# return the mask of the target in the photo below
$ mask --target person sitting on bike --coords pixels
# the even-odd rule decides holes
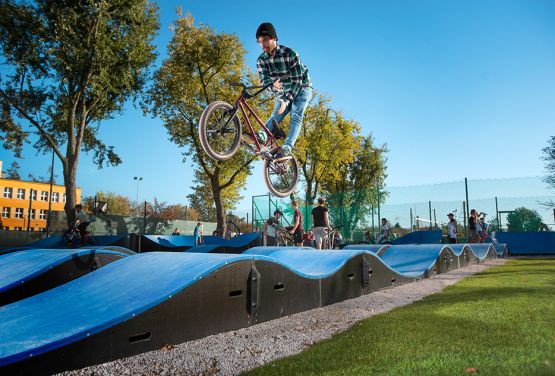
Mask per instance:
[[[386,218],[382,218],[381,223],[382,224],[381,228],[381,232],[378,236],[376,240],[376,244],[380,244],[387,241],[389,237],[390,229],[390,225],[387,219]]]
[[[321,249],[324,238],[327,236],[327,231],[331,230],[329,223],[329,218],[328,209],[324,205],[324,200],[321,196],[317,201],[318,205],[311,210],[312,218],[314,238],[315,244],[316,249]]]
[[[279,210],[275,210],[273,216],[264,223],[263,230],[267,246],[275,246],[277,237],[277,230],[279,226],[280,222],[279,221],[283,213]]]
[[[301,129],[304,113],[312,96],[312,89],[307,67],[303,64],[295,51],[285,46],[277,44],[278,38],[274,26],[270,23],[261,23],[256,32],[256,38],[263,51],[257,61],[257,70],[261,81],[264,86],[274,82],[271,89],[276,95],[274,110],[265,125],[271,132],[279,136],[279,131],[274,128],[274,120],[278,125],[289,112],[290,114],[290,126],[286,141],[282,147],[275,151],[274,160],[282,159],[290,154]],[[259,134],[259,139],[265,140],[266,135],[262,129]]]
[[[87,232],[87,228],[89,224],[90,224],[88,215],[87,215],[83,209],[83,207],[81,204],[77,204],[74,209],[75,209],[75,223],[80,234],[82,239],[85,239]]]

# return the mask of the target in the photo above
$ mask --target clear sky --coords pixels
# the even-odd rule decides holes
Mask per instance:
[[[161,26],[156,42],[160,56],[157,62],[159,67],[166,54],[166,46],[171,38],[170,23],[177,18],[176,7],[181,6],[184,13],[190,12],[198,22],[208,24],[219,32],[235,33],[246,46],[249,67],[254,70],[259,50],[254,34],[259,23],[269,21],[275,25],[281,43],[295,49],[309,69],[315,89],[332,97],[332,106],[360,123],[364,134],[372,134],[378,144],[386,143],[389,149],[387,186],[402,186],[459,180],[539,175],[546,173],[540,151],[555,132],[555,0],[408,1],[302,1],[288,7],[283,3],[251,1],[162,0],[160,4]],[[77,179],[85,195],[92,195],[99,190],[115,192],[135,199],[137,186],[133,176],[144,177],[139,186],[139,199],[158,199],[172,203],[186,203],[186,196],[191,190],[193,168],[190,161],[183,163],[180,149],[170,142],[160,120],[144,116],[130,104],[122,114],[100,125],[101,138],[109,145],[114,145],[123,160],[123,165],[97,170],[86,153],[81,155]],[[37,155],[29,145],[19,163],[24,177],[29,173],[46,176],[51,156]],[[261,162],[257,162],[253,175],[249,178],[239,210],[250,210],[250,196],[267,192],[261,178]],[[14,159],[13,154],[2,149],[0,155],[5,170]],[[62,181],[61,167],[57,161],[58,182]]]

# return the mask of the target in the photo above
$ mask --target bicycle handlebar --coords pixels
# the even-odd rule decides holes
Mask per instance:
[[[289,75],[283,75],[274,81],[266,85],[262,85],[248,86],[245,83],[241,82],[230,83],[230,86],[235,87],[242,87],[243,89],[244,94],[245,92],[247,98],[251,98],[258,95],[259,94],[263,91],[274,85],[278,80],[286,79],[289,78]],[[251,90],[252,89],[261,89],[255,93],[252,94],[247,92],[247,90]]]

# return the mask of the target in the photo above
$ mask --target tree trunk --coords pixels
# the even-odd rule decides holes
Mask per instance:
[[[78,156],[74,155],[70,155],[69,152],[65,162],[65,164],[63,160],[63,169],[64,181],[66,192],[66,202],[64,208],[67,218],[68,228],[74,220],[75,216],[74,208],[76,204],[76,176],[77,168]]]
[[[218,175],[214,173],[210,178],[213,196],[216,209],[216,213],[217,229],[218,236],[223,236],[225,233],[225,225],[226,227],[225,218],[225,209],[223,205],[221,195],[221,191],[218,179]]]

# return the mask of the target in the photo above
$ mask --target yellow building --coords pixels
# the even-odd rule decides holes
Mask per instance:
[[[50,184],[46,183],[9,179],[5,178],[2,172],[2,161],[0,161],[0,229],[6,230],[33,231],[45,231],[47,223],[49,200],[51,200],[51,208],[52,212],[63,212],[66,201],[66,196],[65,187],[60,185],[52,185],[52,193],[50,198]],[[76,188],[76,202],[81,203],[81,188]]]

